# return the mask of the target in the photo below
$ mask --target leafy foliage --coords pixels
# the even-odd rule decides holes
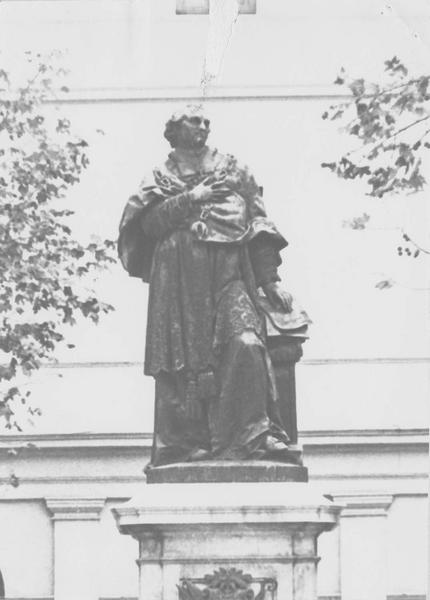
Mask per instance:
[[[21,87],[14,86],[8,73],[0,68],[0,346],[0,383],[4,388],[0,396],[0,414],[6,421],[6,427],[20,427],[14,414],[15,401],[26,403],[30,392],[23,392],[18,382],[22,375],[31,375],[45,361],[53,360],[57,346],[65,341],[65,326],[73,326],[80,315],[97,323],[101,314],[109,312],[114,307],[100,301],[90,289],[86,289],[85,280],[91,273],[114,262],[113,254],[114,242],[107,240],[83,245],[75,239],[68,221],[74,213],[64,203],[68,190],[78,183],[89,162],[86,152],[88,144],[85,140],[73,135],[69,119],[46,114],[45,101],[53,95],[53,85],[63,73],[51,61],[45,62],[40,56],[27,56],[32,73],[30,79]],[[39,414],[39,409],[28,406],[30,413]]]
[[[322,115],[323,119],[341,120],[345,131],[359,142],[359,147],[346,153],[337,161],[321,164],[343,179],[364,179],[367,184],[370,196],[380,198],[389,193],[414,193],[421,190],[426,182],[422,167],[423,153],[430,149],[430,75],[409,78],[408,69],[395,57],[385,62],[385,70],[388,80],[385,84],[380,84],[368,82],[361,78],[357,79],[349,79],[343,69],[334,83],[348,89],[352,96],[351,100],[332,106]]]
[[[324,162],[321,166],[328,169],[339,177],[346,180],[364,180],[370,197],[381,198],[390,194],[408,195],[421,191],[426,183],[423,166],[428,158],[425,154],[430,148],[430,75],[410,77],[407,68],[396,56],[385,62],[386,81],[380,84],[366,81],[362,78],[350,79],[343,68],[334,83],[345,88],[350,96],[348,100],[332,106],[322,115],[323,119],[342,122],[344,132],[357,140],[357,147],[345,153],[336,162]],[[397,249],[398,256],[416,258],[430,252],[414,241],[408,233],[402,230],[402,239]],[[363,214],[343,223],[355,230],[365,229],[370,219],[370,214]],[[381,290],[390,288],[395,284],[391,278],[375,284]]]

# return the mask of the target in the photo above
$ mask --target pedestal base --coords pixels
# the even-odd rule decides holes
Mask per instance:
[[[250,482],[308,482],[308,468],[298,465],[265,461],[248,461],[244,462],[226,461],[202,461],[200,462],[174,464],[150,468],[146,470],[146,478],[148,484],[163,483],[205,483]]]
[[[141,496],[113,509],[120,532],[134,536],[139,542],[140,598],[147,600],[184,600],[206,597],[220,600],[253,599],[258,596],[260,600],[271,599],[276,588],[277,598],[288,598],[292,600],[316,600],[317,537],[322,532],[332,529],[336,524],[340,508],[313,491],[309,484],[286,482],[259,483],[152,484],[144,486]]]

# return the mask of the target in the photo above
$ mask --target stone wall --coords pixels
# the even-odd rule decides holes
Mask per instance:
[[[333,126],[320,119],[326,107],[340,99],[338,87],[331,85],[342,65],[355,76],[379,78],[384,60],[396,54],[419,74],[428,69],[429,11],[425,2],[400,0],[383,5],[372,1],[336,0],[324,4],[314,1],[257,0],[257,14],[239,16],[218,83],[206,104],[212,119],[212,143],[249,164],[264,189],[267,209],[290,241],[281,270],[286,286],[296,294],[314,321],[304,360],[297,369],[299,430],[311,479],[347,506],[339,529],[321,538],[320,595],[325,598],[371,598],[373,589],[393,599],[403,594],[423,598],[426,574],[426,532],[428,360],[428,294],[413,289],[424,285],[425,267],[400,260],[395,253],[399,234],[394,227],[407,224],[422,237],[428,215],[424,196],[410,199],[374,203],[365,197],[360,186],[342,183],[320,168],[320,163],[337,157],[346,143]],[[142,467],[147,458],[152,420],[152,382],[142,375],[147,287],[129,278],[117,267],[97,281],[97,290],[118,309],[97,328],[82,324],[70,335],[77,349],[61,354],[59,367],[42,369],[32,383],[34,401],[42,406],[44,416],[20,436],[1,437],[0,564],[8,597],[52,598],[55,585],[73,589],[73,564],[87,564],[86,577],[92,582],[94,598],[136,597],[135,543],[116,532],[109,507],[133,495],[143,482]],[[67,200],[76,209],[75,234],[115,238],[122,206],[148,168],[163,160],[169,148],[160,133],[172,109],[198,96],[209,18],[203,15],[175,15],[175,0],[5,0],[0,3],[1,64],[24,74],[22,51],[66,50],[64,64],[70,68],[70,94],[46,105],[47,116],[59,108],[90,143],[91,167]],[[342,227],[342,221],[367,210],[374,211],[374,229],[357,233]],[[386,275],[402,284],[383,292],[373,286]],[[87,540],[86,555],[80,555],[80,541]]]

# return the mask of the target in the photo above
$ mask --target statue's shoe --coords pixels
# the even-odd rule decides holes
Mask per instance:
[[[207,450],[200,448],[195,449],[190,455],[187,460],[187,462],[192,462],[208,460],[211,458],[211,453]]]
[[[261,458],[265,460],[274,460],[291,464],[302,466],[302,460],[297,454],[291,451],[286,443],[270,435],[266,437],[264,444],[264,453]]]
[[[265,438],[264,445],[264,449],[268,452],[273,452],[284,451],[288,449],[288,448],[287,444],[283,441],[271,435],[269,435]]]

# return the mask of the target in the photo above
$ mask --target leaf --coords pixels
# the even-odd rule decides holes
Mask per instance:
[[[336,163],[333,162],[329,163],[323,162],[325,163],[321,163],[321,167],[330,169],[331,171],[335,171],[337,166]]]
[[[353,80],[349,86],[352,92],[355,97],[362,96],[365,90],[364,82],[364,78]]]
[[[13,473],[9,475],[9,482],[11,486],[15,488],[19,487],[20,483],[20,481],[18,477]]]
[[[384,62],[386,68],[385,70],[389,72],[393,75],[399,73],[405,76],[409,73],[406,67],[401,62],[397,56],[395,56],[391,59]]]
[[[42,105],[47,94],[59,89],[64,92],[68,89],[58,84],[62,69],[32,53],[28,53],[28,68],[33,70],[28,82],[21,87],[17,86],[7,72],[0,69],[1,88],[8,88],[10,78],[15,91],[13,98],[0,99],[0,130],[3,134],[0,152],[0,271],[2,284],[0,288],[0,316],[2,323],[0,338],[0,349],[11,357],[8,365],[0,365],[0,381],[10,381],[10,387],[0,397],[0,414],[7,428],[21,430],[12,408],[15,402],[26,403],[31,391],[23,392],[17,382],[17,375],[32,375],[45,362],[55,358],[57,346],[64,341],[63,324],[74,325],[80,317],[97,322],[100,316],[110,311],[111,307],[94,296],[93,292],[83,289],[80,296],[74,291],[74,283],[79,277],[107,267],[115,260],[115,242],[101,243],[94,248],[92,260],[88,260],[87,250],[74,239],[72,227],[66,220],[73,214],[73,210],[60,208],[54,203],[66,199],[71,187],[79,183],[81,175],[90,162],[85,152],[89,143],[73,133],[71,121],[63,114],[56,121],[57,132],[51,130],[45,121]],[[39,407],[28,406],[29,414],[40,415]]]
[[[387,280],[382,280],[375,284],[375,287],[381,290],[388,289],[394,286],[394,281],[391,279],[385,279]]]
[[[349,227],[355,230],[364,230],[366,226],[370,219],[370,215],[366,214],[368,213],[363,213],[362,215],[354,218],[353,219],[344,221],[343,224],[344,226]]]

